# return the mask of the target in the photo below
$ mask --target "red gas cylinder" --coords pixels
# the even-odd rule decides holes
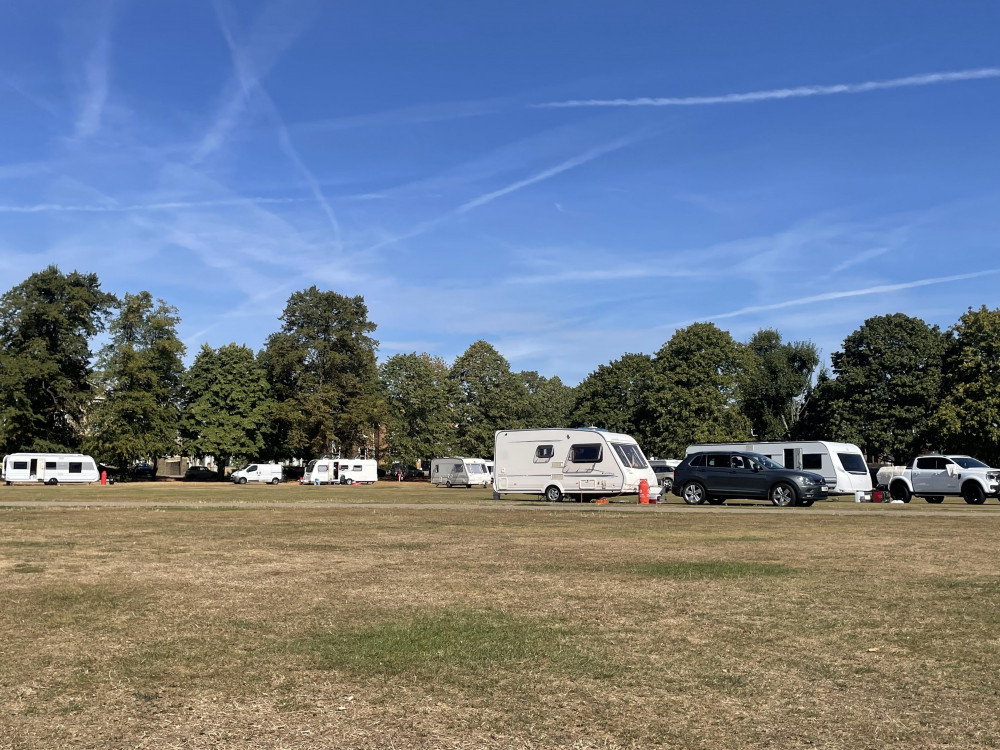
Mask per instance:
[[[649,504],[650,501],[649,496],[649,482],[644,478],[639,481],[639,504]]]
[[[878,503],[883,502],[883,492],[880,490],[873,491],[872,500],[874,503]]]
[[[106,470],[102,470],[100,477],[100,481],[101,485],[107,485],[107,472]]]

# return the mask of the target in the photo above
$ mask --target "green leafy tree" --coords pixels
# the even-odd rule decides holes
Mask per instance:
[[[377,425],[385,415],[378,384],[376,354],[377,342],[369,335],[377,328],[368,318],[368,310],[361,296],[348,297],[313,287],[290,295],[281,319],[282,329],[269,337],[261,357],[276,402],[273,439],[270,449],[275,456],[296,457],[325,455],[334,444],[346,455],[374,444]]]
[[[819,356],[815,345],[810,342],[796,342],[782,343],[780,332],[770,329],[757,331],[746,346],[746,364],[739,390],[739,400],[742,410],[750,421],[754,435],[760,440],[779,440],[787,438],[799,415],[802,402],[808,392],[813,372],[819,363]]]
[[[651,400],[655,377],[653,358],[645,354],[626,354],[606,365],[601,365],[576,387],[577,399],[571,422],[576,426],[595,426],[612,431],[631,435],[648,451],[655,428],[655,419]]]
[[[651,404],[656,421],[650,451],[663,456],[683,457],[687,445],[694,443],[750,439],[750,424],[737,403],[737,386],[746,366],[746,351],[726,332],[709,323],[695,323],[678,331],[656,354],[655,375]]]
[[[495,431],[501,429],[518,429],[524,427],[524,416],[527,412],[527,391],[522,382],[511,371],[508,362],[487,342],[481,340],[472,344],[454,363],[451,369],[451,377],[457,392],[457,448],[466,456],[489,457],[493,455]]]
[[[942,394],[941,402],[930,424],[931,434],[936,437],[935,446],[952,452],[965,453],[977,457],[993,466],[1000,466],[1000,309],[990,311],[984,306],[977,310],[969,310],[951,330],[945,355]]]
[[[575,389],[564,384],[558,376],[547,378],[534,371],[523,371],[517,375],[527,390],[526,411],[524,418],[524,426],[533,428],[569,426],[575,402]]]
[[[455,433],[455,395],[447,364],[442,359],[426,354],[410,353],[391,356],[380,368],[380,379],[386,404],[385,435],[389,458],[414,465],[420,460],[449,454],[454,451]]]
[[[91,375],[89,340],[104,329],[108,313],[115,300],[113,295],[102,292],[96,274],[63,273],[51,265],[5,293],[0,300],[0,453],[22,450],[65,451],[79,449],[81,425],[94,397]]]
[[[125,469],[140,459],[151,458],[154,468],[159,457],[176,452],[178,431],[180,383],[183,367],[182,358],[185,348],[177,336],[178,310],[161,300],[154,301],[149,292],[143,291],[136,295],[126,294],[119,307],[118,313],[109,326],[110,343],[103,347],[98,358],[99,378],[104,398],[96,403],[89,418],[85,446],[102,460]]]
[[[827,438],[855,443],[871,458],[880,458],[890,455],[899,461],[908,460],[932,438],[928,432],[929,419],[936,412],[940,392],[945,338],[936,326],[928,326],[924,321],[898,313],[872,317],[845,339],[843,350],[832,355],[834,378],[813,394],[811,407],[829,415],[825,425],[809,420],[821,432],[807,436],[813,439]]]
[[[201,457],[212,455],[221,476],[231,461],[242,462],[259,458],[264,452],[275,406],[264,370],[249,347],[232,343],[216,349],[204,344],[183,379],[184,403],[180,429],[185,454]]]

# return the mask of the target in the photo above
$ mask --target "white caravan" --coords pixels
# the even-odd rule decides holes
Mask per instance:
[[[99,481],[100,473],[93,457],[81,454],[49,453],[17,453],[4,456],[2,467],[2,478],[8,486],[16,482],[39,482],[50,485],[62,483],[91,483]]]
[[[767,456],[786,468],[820,473],[829,487],[829,494],[859,496],[870,501],[873,488],[872,479],[863,453],[855,444],[820,441],[764,441],[736,443],[712,443],[688,446],[686,454],[716,450],[732,450],[754,452]]]
[[[278,485],[282,478],[282,468],[280,464],[251,464],[242,469],[233,472],[230,477],[233,482],[239,484],[245,484],[249,482],[257,482]]]
[[[560,501],[564,495],[573,499],[614,495],[638,495],[641,479],[648,481],[650,498],[659,498],[661,488],[641,449],[631,436],[592,428],[576,429],[547,428],[497,431],[495,437],[495,459],[494,491],[499,495],[511,493],[543,495],[548,502]]]
[[[487,487],[491,481],[491,476],[485,461],[479,458],[451,457],[445,457],[432,460],[430,480],[432,484],[439,486],[443,485],[447,487],[457,486],[474,487],[472,486]]]
[[[375,483],[378,478],[378,470],[377,461],[370,459],[355,459],[351,460],[330,458],[324,458],[310,461],[303,476],[302,484],[348,484]]]

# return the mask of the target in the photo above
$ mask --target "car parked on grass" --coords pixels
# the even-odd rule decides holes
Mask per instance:
[[[185,481],[199,481],[204,482],[219,481],[220,478],[218,472],[205,466],[191,466],[186,469],[183,479]]]
[[[733,451],[714,451],[689,454],[675,470],[672,492],[690,505],[707,504],[719,505],[729,499],[753,499],[768,500],[776,507],[811,506],[815,501],[828,498],[829,488],[822,475],[811,472],[787,469],[768,457],[757,453]]]
[[[889,489],[893,499],[908,502],[914,496],[924,497],[928,503],[937,504],[943,502],[945,496],[961,496],[969,505],[982,505],[988,497],[1000,497],[1000,471],[974,458],[964,455],[923,455],[911,460],[900,474],[892,477],[889,483]]]

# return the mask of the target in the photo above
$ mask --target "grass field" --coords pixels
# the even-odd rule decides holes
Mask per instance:
[[[630,507],[493,503],[488,492],[384,484],[369,488],[186,486],[158,484],[102,488],[0,488],[0,748],[337,748],[902,747],[996,747],[1000,742],[1000,561],[1000,505],[877,506],[830,502],[810,509]],[[66,501],[69,507],[47,507],[43,500]]]

